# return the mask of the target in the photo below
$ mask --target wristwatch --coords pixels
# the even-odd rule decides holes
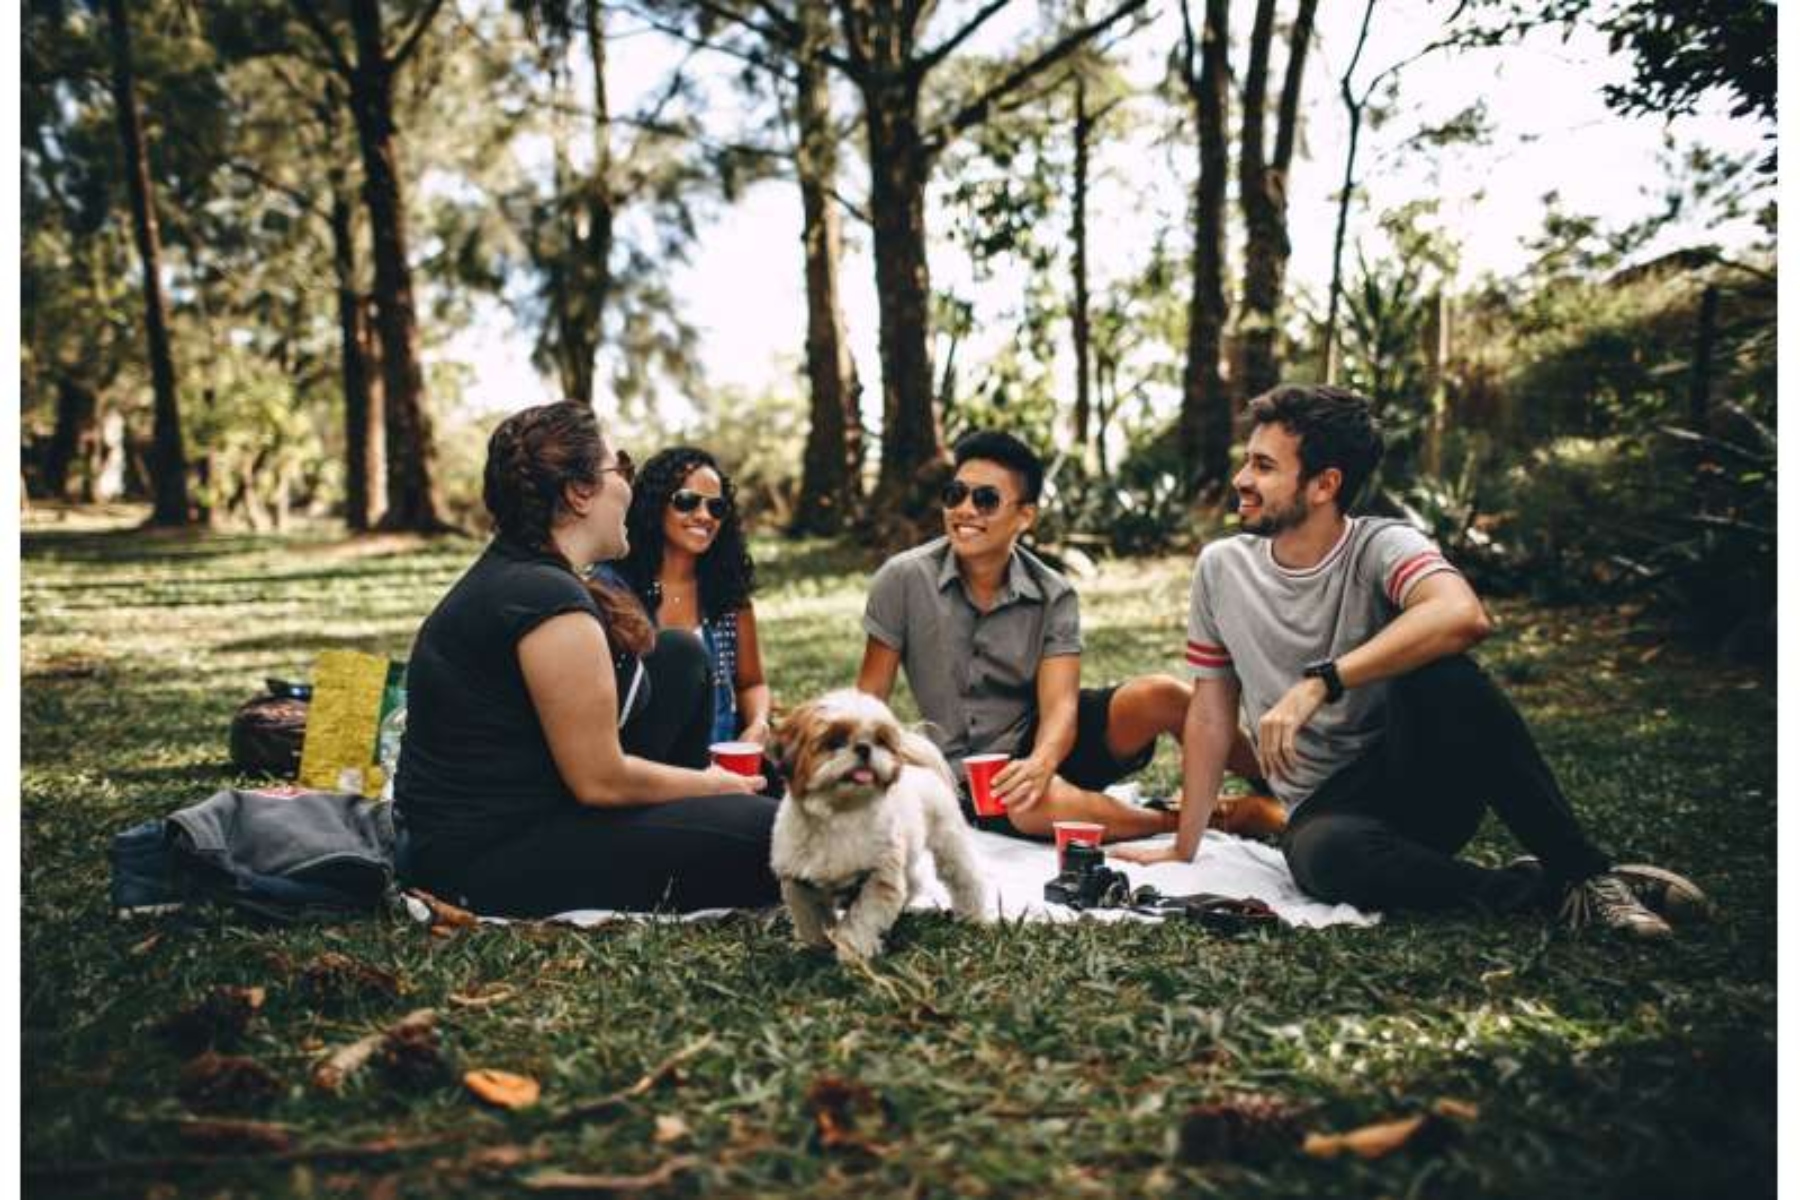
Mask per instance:
[[[1345,691],[1335,660],[1323,660],[1303,666],[1303,677],[1316,678],[1324,681],[1327,691],[1326,698],[1327,702],[1335,702],[1341,699]]]

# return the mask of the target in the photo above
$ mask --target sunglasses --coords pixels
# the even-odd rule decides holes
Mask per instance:
[[[628,485],[634,484],[637,466],[626,450],[621,449],[616,452],[614,465],[600,468],[599,474],[617,471],[621,476]]]
[[[677,512],[683,514],[691,514],[704,504],[707,512],[714,520],[723,521],[731,510],[731,502],[722,496],[706,496],[696,491],[686,488],[675,491],[670,498],[670,506]]]
[[[944,486],[941,492],[942,506],[948,511],[958,507],[966,500],[970,500],[978,513],[991,514],[997,511],[1006,500],[999,488],[992,485],[979,485],[972,487],[960,480],[954,480]]]

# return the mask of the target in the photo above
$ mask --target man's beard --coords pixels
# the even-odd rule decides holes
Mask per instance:
[[[1304,496],[1297,494],[1288,506],[1281,508],[1270,508],[1263,502],[1259,516],[1243,519],[1240,527],[1242,531],[1253,535],[1272,538],[1304,523],[1311,510]],[[1235,494],[1241,516],[1242,510],[1242,495]]]

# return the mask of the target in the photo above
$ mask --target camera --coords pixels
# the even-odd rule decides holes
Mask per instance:
[[[1045,900],[1078,909],[1126,906],[1131,900],[1131,889],[1129,881],[1123,872],[1106,866],[1103,851],[1098,847],[1080,843],[1070,843],[1064,850],[1061,868],[1056,876],[1044,885]]]

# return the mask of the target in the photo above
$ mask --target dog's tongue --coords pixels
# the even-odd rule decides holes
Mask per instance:
[[[859,784],[868,784],[874,782],[874,774],[869,768],[857,768],[851,775],[852,780]]]

